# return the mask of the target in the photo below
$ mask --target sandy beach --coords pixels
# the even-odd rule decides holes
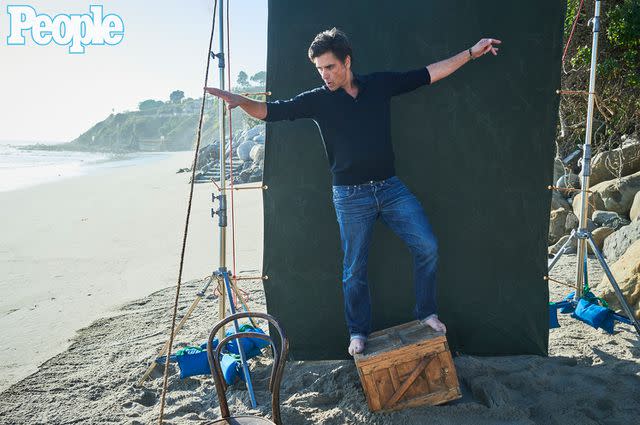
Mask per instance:
[[[190,165],[190,153],[179,153],[157,162],[0,194],[0,209],[3,215],[3,237],[0,241],[3,298],[1,302],[2,384],[0,398],[0,424],[147,424],[157,422],[162,383],[161,367],[140,388],[135,385],[168,336],[188,191],[187,174],[175,174],[176,169]],[[561,314],[561,328],[550,331],[550,356],[477,357],[458,352],[455,362],[464,398],[443,406],[414,408],[390,413],[369,413],[353,361],[289,362],[285,371],[281,397],[283,420],[286,425],[319,424],[488,424],[635,424],[640,412],[640,342],[630,326],[618,325],[616,334],[608,335]],[[210,187],[199,185],[196,190],[179,317],[183,315],[202,286],[202,278],[217,266],[216,223],[210,217]],[[211,377],[180,379],[172,364],[165,414],[166,424],[194,424],[219,417],[218,402]],[[262,255],[262,212],[260,191],[239,191],[236,199],[238,274],[250,276],[259,272]],[[269,414],[269,396],[267,388],[271,360],[261,357],[251,361],[253,381],[257,391],[259,408],[251,410],[248,395],[241,382],[230,387],[228,395],[233,413]],[[211,288],[177,338],[173,349],[204,342],[217,318],[217,296]],[[245,279],[240,287],[247,292],[251,310],[266,311],[262,281]],[[557,264],[551,277],[569,282],[575,272],[575,256],[567,255]],[[560,300],[570,289],[551,283],[551,300]],[[591,280],[599,280],[603,274],[591,259]]]
[[[640,410],[640,345],[630,326],[619,326],[619,332],[610,336],[565,316],[560,316],[561,328],[550,332],[550,356],[477,357],[462,354],[454,358],[464,398],[443,406],[426,406],[388,413],[373,414],[368,410],[354,363],[350,361],[288,362],[283,379],[281,399],[283,422],[288,425],[319,424],[376,424],[380,425],[425,424],[509,425],[518,424],[634,424]],[[0,424],[68,424],[73,423],[102,424],[111,423],[139,425],[157,422],[162,384],[162,371],[158,368],[142,388],[134,386],[168,335],[174,288],[166,288],[122,307],[117,314],[106,317],[79,331],[69,349],[43,364],[36,373],[5,391],[0,399]],[[172,364],[164,419],[166,424],[195,424],[220,417],[213,379],[203,377],[180,379]],[[259,405],[258,409],[251,409],[247,392],[241,382],[231,386],[228,392],[229,404],[234,413],[269,414],[269,396],[267,389],[271,360],[258,358],[251,363],[253,380]],[[217,299],[211,290],[177,338],[177,346],[204,342],[217,314]],[[243,288],[250,296],[249,308],[264,311],[264,295],[260,281],[244,281]],[[180,315],[185,314],[202,282],[192,281],[184,286],[180,304]],[[575,256],[565,256],[552,275],[559,280],[574,273]],[[555,300],[567,291],[565,287],[551,287]],[[600,276],[594,268],[593,277]]]
[[[1,236],[0,241],[0,291],[0,346],[0,391],[35,371],[40,364],[67,348],[76,331],[101,317],[113,315],[122,304],[176,283],[189,189],[189,173],[175,174],[179,168],[190,167],[193,152],[162,154],[154,161],[121,161],[88,175],[13,191],[0,193]],[[195,189],[183,280],[202,278],[218,267],[218,221],[211,218],[211,185],[199,184]],[[237,270],[254,270],[259,268],[262,260],[261,194],[258,189],[234,192],[239,206],[236,210]],[[228,265],[231,269],[231,246],[229,242]]]

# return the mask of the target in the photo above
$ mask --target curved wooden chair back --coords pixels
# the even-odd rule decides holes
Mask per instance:
[[[207,347],[208,359],[219,401],[222,418],[231,418],[226,397],[227,386],[222,371],[220,363],[220,354],[223,347],[227,345],[230,341],[242,338],[257,338],[268,341],[273,351],[273,363],[269,387],[272,397],[272,412],[273,422],[278,425],[282,425],[280,411],[280,386],[288,353],[288,341],[284,332],[277,320],[267,313],[255,312],[241,312],[229,316],[215,324],[209,336]],[[242,332],[225,337],[216,348],[212,349],[213,341],[219,330],[229,323],[244,318],[252,318],[263,319],[269,322],[278,334],[281,352],[279,352],[271,336],[256,332]]]

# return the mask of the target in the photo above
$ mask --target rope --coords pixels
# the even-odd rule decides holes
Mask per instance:
[[[554,279],[548,276],[546,276],[545,279],[546,280],[550,282],[553,282],[570,288],[575,289],[575,285],[570,283],[565,282]]]
[[[171,330],[166,357],[163,379],[163,383],[159,416],[158,423],[162,425],[168,384],[168,375],[171,350],[175,334],[175,329],[179,298],[181,286],[186,246],[192,203],[195,181],[195,171],[197,163],[200,146],[206,96],[206,91],[204,88],[207,87],[211,57],[210,53],[212,49],[215,25],[215,18],[217,7],[217,0],[214,0],[214,9],[212,26],[209,45],[207,53],[207,62],[204,81],[203,92],[197,135],[197,140],[192,168],[192,172],[189,195],[182,245],[179,269],[176,292],[173,309]]]
[[[569,46],[575,31],[577,24],[580,15],[584,0],[581,0],[576,16],[572,25],[572,29],[567,41],[563,54],[562,59],[562,64],[564,65]]]
[[[232,242],[232,275],[236,276],[236,246],[235,223],[234,194],[234,179],[233,156],[233,137],[232,114],[230,109],[229,112],[229,126],[230,160],[230,177],[231,199],[231,219],[232,227],[231,225],[232,234],[231,238]],[[227,0],[226,12],[227,30],[226,34],[227,36],[227,74],[229,83],[229,87],[231,90],[231,60],[230,37],[231,30],[230,29],[230,1]],[[237,303],[237,294],[234,292],[234,302]]]

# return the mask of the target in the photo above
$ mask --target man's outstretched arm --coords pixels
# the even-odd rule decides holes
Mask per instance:
[[[205,88],[206,92],[225,101],[229,109],[232,109],[238,106],[251,116],[258,119],[263,120],[267,117],[267,107],[265,102],[256,101],[252,99],[233,93],[219,89],[207,87]]]
[[[431,64],[427,66],[431,80],[431,84],[446,77],[454,72],[466,63],[473,59],[480,57],[489,52],[496,56],[499,49],[494,46],[501,44],[500,40],[489,38],[482,39],[471,48],[459,53],[453,57]]]

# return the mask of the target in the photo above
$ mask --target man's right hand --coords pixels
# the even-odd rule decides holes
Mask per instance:
[[[247,113],[251,116],[258,119],[263,120],[266,118],[267,112],[267,105],[263,102],[259,102],[249,98],[217,88],[205,87],[206,92],[225,101],[228,109],[232,109],[239,106]]]
[[[205,91],[210,94],[224,100],[227,105],[227,109],[232,109],[242,104],[246,99],[242,96],[223,90],[216,88],[209,87],[205,87]]]

